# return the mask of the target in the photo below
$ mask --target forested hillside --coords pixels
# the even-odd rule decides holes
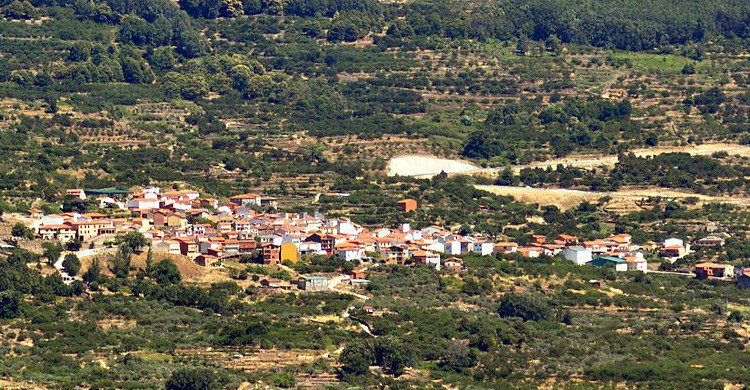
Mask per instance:
[[[149,180],[187,180],[226,194],[228,186],[220,177],[266,180],[289,170],[298,171],[297,159],[314,162],[307,170],[348,175],[384,166],[382,160],[392,153],[366,140],[386,137],[398,148],[490,160],[499,164],[523,162],[580,151],[618,152],[636,146],[718,139],[747,140],[747,75],[748,3],[742,1],[660,2],[639,7],[639,1],[593,1],[411,2],[393,4],[370,1],[126,1],[6,1],[0,31],[4,62],[0,63],[4,163],[10,163],[2,173],[4,190],[21,196],[42,190],[49,201],[67,185],[97,186],[144,183]],[[327,165],[346,155],[348,166]],[[66,167],[75,167],[78,173],[72,176]],[[646,50],[633,54],[619,50]]]

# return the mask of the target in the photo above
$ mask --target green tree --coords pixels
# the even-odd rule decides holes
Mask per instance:
[[[182,74],[175,72],[169,72],[166,76],[163,86],[168,96],[175,97],[180,97],[184,99],[193,100],[199,99],[205,96],[209,93],[208,83],[203,75],[191,74]]]
[[[174,54],[174,50],[170,47],[163,46],[155,49],[149,53],[148,58],[151,67],[157,70],[168,70],[173,68],[177,64],[177,60]]]
[[[122,236],[120,241],[121,245],[127,249],[131,252],[140,252],[142,248],[148,244],[148,242],[143,234],[135,231],[131,231]]]
[[[64,270],[70,275],[73,276],[77,275],[80,271],[81,265],[80,261],[76,254],[70,253],[65,255],[62,265]]]
[[[212,390],[220,387],[217,381],[216,376],[212,370],[201,368],[183,368],[175,371],[165,383],[165,390]]]
[[[62,253],[63,249],[61,244],[57,242],[46,242],[42,244],[43,250],[43,256],[47,259],[50,264],[54,264],[58,260]]]
[[[406,367],[412,363],[413,359],[413,353],[403,342],[393,337],[382,337],[375,340],[374,352],[376,364],[382,367],[384,372],[398,377],[404,374]]]
[[[115,255],[110,257],[110,269],[115,276],[119,278],[126,278],[129,274],[131,263],[131,257],[132,251],[125,245],[121,245]]]
[[[498,174],[496,181],[496,185],[513,186],[518,185],[519,181],[518,177],[514,175],[512,169],[507,165],[506,168]]]
[[[530,50],[530,42],[529,38],[525,35],[522,34],[518,39],[516,47],[516,53],[519,55],[523,56],[527,54]]]
[[[20,309],[21,298],[21,294],[12,290],[0,292],[0,318],[6,319],[15,318],[19,315]]]
[[[168,259],[164,259],[154,264],[149,273],[149,276],[153,278],[157,283],[162,284],[175,284],[181,282],[181,276],[178,267],[174,263],[174,262]]]
[[[347,346],[342,352],[339,358],[339,361],[342,365],[342,370],[346,375],[360,376],[370,374],[369,367],[375,360],[372,346],[368,343],[356,343]]]
[[[526,294],[519,294],[507,293],[501,298],[499,307],[497,311],[503,317],[518,317],[525,321],[538,321],[551,319],[552,315],[552,311],[549,306],[545,298],[538,295]]]
[[[147,62],[134,58],[126,57],[121,59],[122,70],[123,76],[125,81],[131,83],[138,83],[147,84],[153,82],[154,76],[149,64]]]
[[[551,34],[545,41],[545,45],[547,50],[554,53],[558,56],[562,51],[562,41],[555,34]]]
[[[25,20],[37,18],[39,14],[36,8],[28,1],[19,1],[17,0],[3,8],[3,15],[8,18],[12,19]]]
[[[91,265],[83,275],[83,280],[88,283],[99,282],[101,275],[101,266],[98,259],[94,259]]]
[[[15,224],[14,224],[11,230],[11,234],[15,237],[32,238],[33,234],[33,233],[30,228],[29,230],[23,223],[19,222]]]

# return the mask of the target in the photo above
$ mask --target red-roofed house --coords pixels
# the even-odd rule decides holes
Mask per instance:
[[[248,193],[249,194],[243,194],[232,196],[229,201],[236,205],[245,206],[260,206],[262,198],[261,195]]]
[[[399,208],[402,212],[408,212],[417,210],[418,204],[416,200],[412,199],[405,199],[398,201],[397,204]]]
[[[695,264],[694,273],[696,274],[696,278],[701,279],[727,279],[733,277],[734,271],[734,266],[727,264],[721,264],[709,262],[704,262]]]

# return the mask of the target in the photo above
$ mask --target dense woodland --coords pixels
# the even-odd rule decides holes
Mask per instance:
[[[688,147],[704,143],[750,144],[750,1],[598,0],[405,1],[339,0],[5,0],[0,7],[0,217],[38,207],[46,212],[99,211],[94,204],[64,198],[67,188],[189,187],[220,197],[251,191],[280,197],[281,209],[348,217],[367,226],[394,226],[407,222],[418,228],[436,224],[528,244],[534,234],[574,234],[586,240],[627,232],[639,244],[676,236],[690,241],[706,236],[709,225],[729,235],[723,249],[706,248],[661,269],[685,271],[706,258],[750,267],[750,216],[743,205],[657,197],[641,200],[638,210],[613,210],[608,196],[567,209],[521,202],[475,189],[475,183],[610,191],[637,186],[675,189],[700,195],[745,196],[750,192],[747,157],[724,152],[698,156],[678,151],[640,158],[632,150],[663,146]],[[750,375],[747,348],[750,295],[733,283],[696,281],[677,276],[617,273],[594,267],[575,267],[557,258],[526,259],[513,256],[467,257],[465,273],[383,266],[369,270],[368,303],[382,311],[375,316],[350,296],[331,293],[276,295],[239,287],[252,274],[289,279],[289,272],[240,263],[227,281],[199,285],[186,280],[168,259],[140,269],[130,262],[140,249],[133,243],[99,265],[66,258],[65,268],[85,279],[68,287],[48,266],[64,248],[47,245],[38,253],[17,249],[0,258],[0,380],[58,388],[235,388],[243,382],[291,388],[317,377],[333,378],[332,387],[434,386],[436,380],[453,387],[616,386],[659,388],[716,388],[744,383]],[[403,152],[465,158],[481,166],[508,167],[492,177],[438,175],[430,180],[385,176],[387,159]],[[210,349],[224,354],[304,350],[315,356],[309,363],[243,371],[196,352]],[[613,166],[512,169],[516,165],[584,154],[618,155]],[[299,273],[347,271],[354,265],[324,257],[308,259],[292,268]],[[406,197],[418,200],[419,211],[398,213],[392,201]],[[12,239],[23,243],[31,233],[18,226]],[[359,331],[358,323],[368,324],[376,338]],[[350,304],[357,307],[349,319],[339,317]],[[606,281],[603,288],[587,283],[591,279]]]

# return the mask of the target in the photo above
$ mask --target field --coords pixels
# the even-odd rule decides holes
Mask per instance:
[[[750,198],[745,196],[729,197],[716,197],[663,188],[624,188],[620,190],[611,192],[598,192],[574,190],[569,189],[518,187],[490,185],[475,185],[475,188],[497,195],[510,196],[521,202],[545,205],[553,205],[565,210],[578,205],[583,201],[594,202],[606,197],[612,198],[605,203],[605,209],[616,210],[621,213],[631,212],[642,208],[638,205],[649,198],[660,198],[676,200],[684,200],[688,198],[695,198],[699,201],[695,204],[712,203],[727,203],[750,207]]]

